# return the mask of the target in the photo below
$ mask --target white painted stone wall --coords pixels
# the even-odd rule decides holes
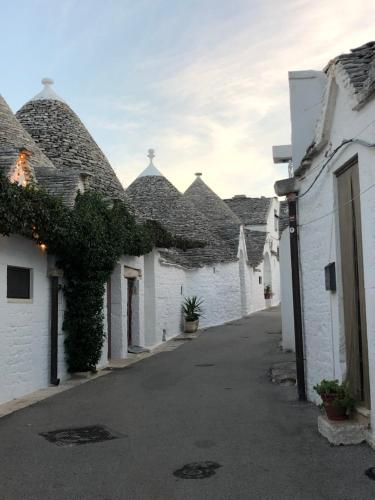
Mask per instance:
[[[264,295],[264,274],[263,263],[260,263],[255,269],[247,265],[250,285],[250,301],[249,305],[248,314],[261,310],[265,309],[266,305]],[[263,278],[259,284],[259,277]]]
[[[179,334],[183,331],[183,319],[181,307],[184,297],[187,293],[186,288],[186,274],[185,270],[176,266],[161,264],[158,258],[155,267],[156,299],[155,308],[156,313],[155,328],[155,335],[156,345],[163,341],[163,337],[167,340]]]
[[[48,385],[49,381],[49,318],[50,284],[47,274],[47,255],[33,242],[18,236],[0,237],[0,391],[0,403],[19,397]],[[22,301],[12,302],[7,299],[7,265],[19,266],[32,269],[32,301]]]
[[[242,317],[241,310],[241,294],[239,272],[239,264],[237,261],[230,263],[222,263],[212,266],[190,271],[187,272],[186,292],[187,296],[196,295],[200,297],[204,300],[204,316],[199,323],[203,327],[218,325]]]
[[[319,402],[312,386],[324,378],[344,378],[346,368],[340,256],[340,246],[338,229],[337,192],[335,173],[343,164],[357,154],[359,163],[361,202],[363,257],[365,276],[365,289],[371,394],[373,405],[375,401],[375,310],[373,306],[375,299],[375,195],[375,168],[375,150],[356,144],[350,144],[341,150],[331,161],[309,194],[300,199],[298,204],[300,229],[301,279],[303,306],[304,337],[306,356],[306,372],[308,396],[311,400]],[[347,97],[344,80],[338,75],[339,87],[329,140],[329,144],[314,161],[306,176],[301,182],[300,193],[304,192],[310,185],[324,161],[327,148],[334,148],[345,139],[357,137],[373,143],[375,135],[375,126],[373,122],[375,114],[375,101],[370,101],[362,110],[353,112],[351,108],[352,102]],[[331,262],[336,262],[337,284],[337,292],[333,293],[325,290],[324,267]],[[372,412],[372,428],[375,428],[375,420]]]
[[[144,288],[144,257],[122,256],[116,265],[111,277],[111,359],[122,359],[128,357],[128,324],[127,305],[128,299],[127,280],[124,275],[125,266],[127,266],[140,271],[140,275],[136,280],[133,298],[133,305],[132,309],[133,317],[132,326],[133,344],[141,346],[145,346],[145,308],[144,299],[145,295]],[[106,289],[103,306],[104,318],[104,326],[105,338],[102,351],[102,355],[98,367],[101,368],[108,365],[108,325],[107,308],[108,294]]]
[[[264,255],[268,254],[269,258],[272,278],[270,283],[272,288],[272,298],[269,302],[269,305],[274,306],[278,305],[280,302],[280,264],[277,255],[277,250],[279,246],[278,218],[274,216],[279,214],[279,200],[275,197],[272,201],[268,212],[266,228],[267,235],[265,244]],[[264,266],[262,271],[265,271]],[[265,280],[264,281],[264,285],[266,285]]]
[[[324,72],[320,71],[293,71],[288,74],[289,78],[290,100],[290,110],[292,126],[292,154],[294,165],[298,166],[305,153],[307,148],[312,142],[314,138],[315,127],[320,111],[318,103],[321,102],[326,82],[326,76]]]
[[[291,271],[290,239],[289,229],[288,228],[283,231],[280,240],[280,261],[281,303],[282,329],[282,346],[284,350],[290,350],[295,351],[294,321],[293,310],[292,278]]]

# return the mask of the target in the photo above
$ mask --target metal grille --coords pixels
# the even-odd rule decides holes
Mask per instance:
[[[116,439],[124,436],[109,429],[101,425],[93,425],[95,426],[80,427],[78,428],[62,429],[39,434],[50,442],[62,447],[65,446],[75,446],[85,444],[96,443]]]

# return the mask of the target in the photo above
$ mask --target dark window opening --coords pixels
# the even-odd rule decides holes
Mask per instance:
[[[262,284],[262,278],[263,277],[259,276],[259,284]]]
[[[24,299],[31,299],[31,270],[27,268],[17,267],[11,266],[7,266],[7,298]]]

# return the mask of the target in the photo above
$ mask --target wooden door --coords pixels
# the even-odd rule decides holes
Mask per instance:
[[[370,408],[370,396],[366,320],[362,247],[359,176],[358,162],[353,162],[340,171],[337,177],[338,181],[338,192],[342,277],[345,332],[347,367],[347,379],[353,397],[365,407]]]
[[[135,279],[133,278],[127,278],[127,300],[127,328],[128,346],[131,346],[133,341],[132,336],[132,308],[133,298],[135,283]]]

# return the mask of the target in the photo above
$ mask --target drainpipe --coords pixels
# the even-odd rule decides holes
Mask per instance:
[[[60,380],[58,377],[58,302],[59,280],[58,274],[52,273],[50,274],[51,286],[51,307],[50,330],[50,341],[51,345],[50,360],[50,383],[53,385],[59,385]]]
[[[293,303],[295,340],[296,360],[297,383],[298,395],[300,401],[306,401],[306,395],[304,357],[304,351],[301,304],[299,262],[298,226],[297,221],[297,197],[296,193],[288,193],[287,197],[289,212],[289,221],[290,241],[291,259],[292,281]]]

